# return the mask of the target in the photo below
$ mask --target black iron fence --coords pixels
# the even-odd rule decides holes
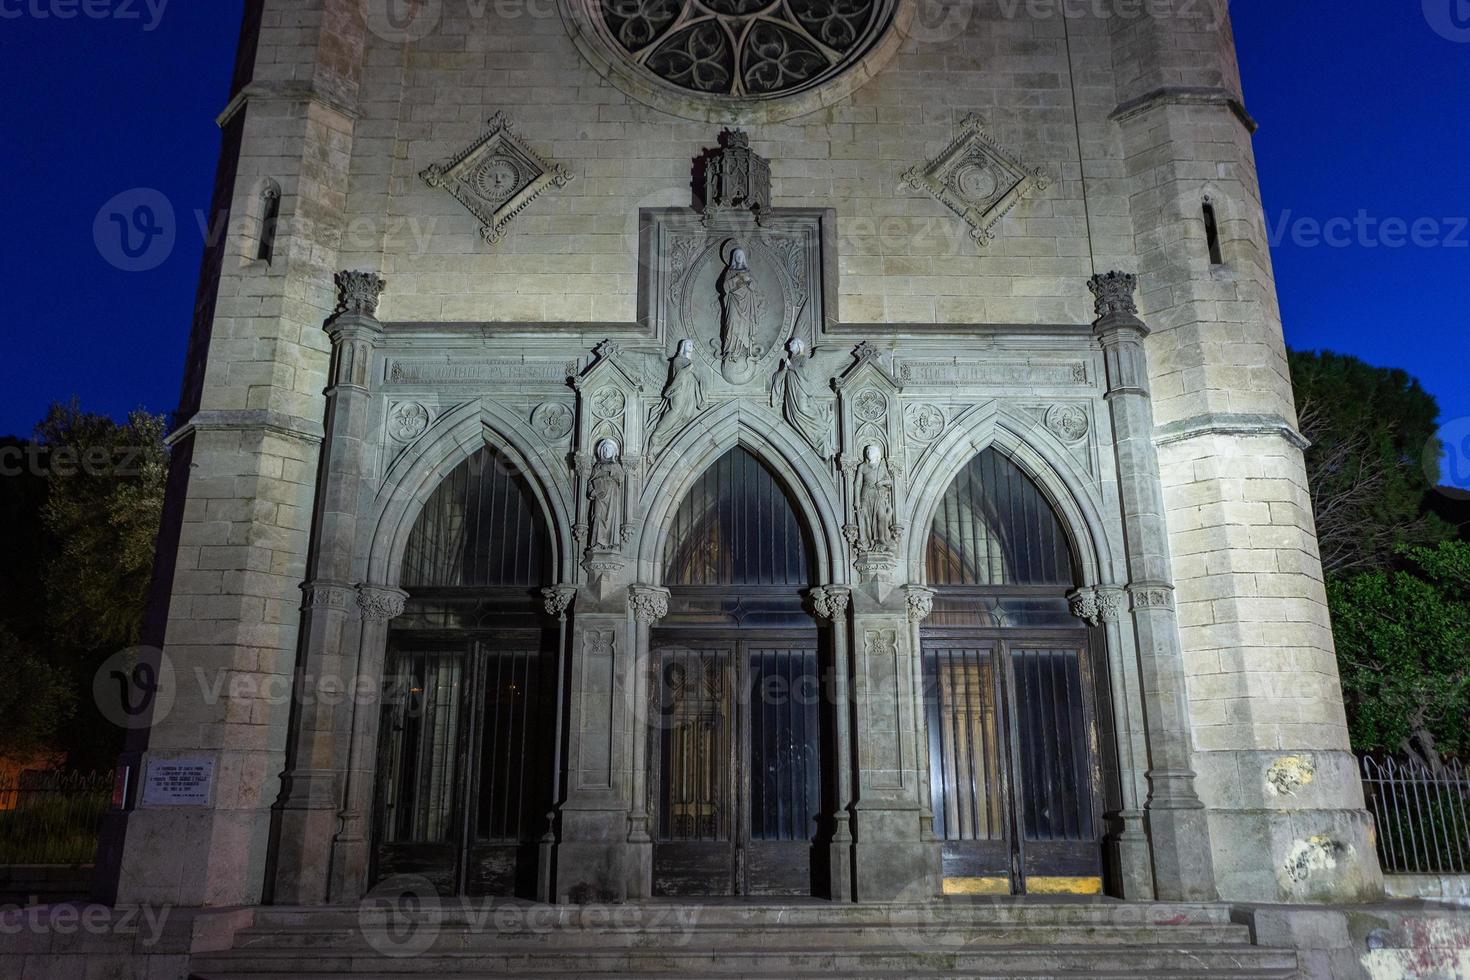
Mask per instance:
[[[1450,761],[1439,774],[1417,760],[1365,757],[1360,760],[1367,806],[1376,820],[1378,854],[1385,873],[1420,874],[1470,874],[1470,772],[1462,762]]]
[[[0,865],[76,865],[92,863],[97,849],[100,823],[112,800],[114,777],[112,772],[28,771],[11,780],[0,782]]]

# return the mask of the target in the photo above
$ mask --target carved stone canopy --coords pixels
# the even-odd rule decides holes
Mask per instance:
[[[704,192],[705,212],[706,216],[723,211],[747,210],[755,214],[758,222],[763,212],[771,208],[770,162],[751,149],[748,135],[740,130],[727,130],[720,136],[720,148],[705,161],[704,176]]]
[[[491,117],[484,135],[453,159],[429,166],[419,175],[428,186],[447,190],[480,221],[482,238],[492,246],[503,239],[513,218],[550,187],[563,187],[575,177],[561,165],[545,161],[516,134],[512,124],[502,111]]]

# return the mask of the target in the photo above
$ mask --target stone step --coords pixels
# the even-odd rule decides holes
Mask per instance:
[[[570,977],[752,977],[847,976],[1090,977],[1151,978],[1186,977],[1292,978],[1298,976],[1296,953],[1245,946],[1235,947],[1174,945],[1143,947],[1013,947],[924,951],[895,947],[820,951],[808,949],[675,950],[585,949],[532,952],[423,953],[394,959],[381,955],[345,955],[334,950],[241,950],[193,958],[191,973],[199,980],[245,980],[249,978],[343,974],[404,980],[432,975],[465,978],[545,976]]]
[[[507,900],[437,902],[412,914],[436,921],[443,928],[514,928],[521,923],[538,930],[605,928],[646,929],[701,927],[763,927],[783,925],[884,927],[919,923],[994,926],[1012,925],[1070,927],[1132,925],[1155,927],[1231,925],[1229,909],[1220,905],[1177,903],[1130,903],[1103,901],[1036,902],[957,899],[919,904],[849,904],[825,902],[761,903],[721,902],[696,903],[656,901],[597,906],[545,905]],[[358,929],[364,914],[405,914],[385,903],[370,900],[359,906],[335,908],[262,908],[254,914],[254,927],[261,930],[301,928],[331,930]]]
[[[1244,925],[1183,925],[1166,927],[1138,925],[956,924],[927,922],[867,924],[828,924],[816,929],[806,923],[756,926],[715,925],[647,927],[618,929],[546,929],[481,927],[423,922],[385,927],[380,920],[353,927],[326,929],[310,927],[244,929],[235,938],[237,949],[279,948],[350,950],[402,945],[404,935],[428,936],[430,951],[456,951],[598,947],[739,949],[758,942],[823,949],[897,945],[917,949],[955,949],[968,947],[1061,946],[1142,946],[1165,945],[1210,946],[1249,945],[1249,930]]]

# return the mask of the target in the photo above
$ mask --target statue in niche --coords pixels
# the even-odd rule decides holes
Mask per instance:
[[[787,356],[783,358],[773,381],[771,396],[772,407],[780,407],[786,420],[803,435],[824,460],[831,456],[830,434],[832,427],[831,407],[819,403],[812,394],[815,387],[810,375],[810,366],[814,353],[807,351],[804,341],[793,337],[786,346]]]
[[[591,547],[596,550],[619,550],[623,543],[623,488],[625,480],[625,470],[619,459],[619,447],[616,441],[604,438],[596,445],[596,460],[589,480],[588,497],[590,503]]]
[[[721,311],[721,338],[720,357],[727,369],[725,373],[728,380],[734,380],[729,369],[733,368],[735,374],[763,353],[755,340],[763,307],[762,299],[757,290],[754,277],[749,267],[747,253],[743,247],[736,247],[731,252],[728,267],[719,280]]]
[[[695,342],[684,338],[679,342],[675,356],[671,360],[670,375],[659,402],[650,413],[648,421],[650,451],[657,453],[665,445],[704,408],[703,388],[694,365]]]
[[[858,544],[865,551],[890,551],[896,546],[898,533],[895,520],[894,480],[879,445],[866,446],[864,462],[857,469]]]

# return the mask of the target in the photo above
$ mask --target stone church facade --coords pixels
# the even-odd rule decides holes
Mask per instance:
[[[518,895],[556,902],[623,901],[661,895],[811,895],[836,901],[1049,893],[1249,903],[1349,902],[1382,894],[1371,831],[1348,742],[1245,109],[1228,20],[1213,2],[1080,11],[901,0],[551,0],[522,4],[251,0],[243,32],[216,190],[230,230],[206,255],[178,429],[152,630],[178,694],[128,752],[138,788],[110,852],[118,899],[199,906],[352,904],[384,881],[407,875],[446,895]],[[199,800],[150,798],[150,768],[175,762],[205,773]]]

